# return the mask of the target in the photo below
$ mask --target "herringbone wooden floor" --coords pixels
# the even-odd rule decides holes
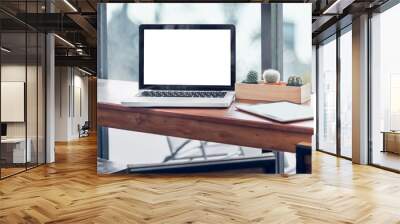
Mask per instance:
[[[173,175],[96,176],[96,146],[94,137],[86,139],[68,144],[57,145],[57,163],[43,166],[19,175],[0,181],[0,223],[175,223],[374,223],[400,223],[400,175],[366,166],[353,165],[348,161],[317,152],[313,156],[313,175],[297,175],[286,177],[249,173],[225,173]]]

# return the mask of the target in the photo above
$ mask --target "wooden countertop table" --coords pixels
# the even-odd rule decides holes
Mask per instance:
[[[98,102],[98,126],[107,127],[149,133],[207,141],[208,141],[252,147],[279,152],[287,152],[296,153],[297,161],[297,173],[309,173],[311,170],[311,148],[297,145],[303,142],[310,143],[313,133],[313,120],[283,124],[242,112],[237,110],[235,105],[242,103],[257,103],[257,101],[243,101],[233,103],[230,108],[223,109],[195,108],[131,108],[114,102]],[[277,167],[281,171],[283,164],[277,164],[281,167]]]

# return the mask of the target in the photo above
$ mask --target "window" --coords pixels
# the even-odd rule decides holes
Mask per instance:
[[[318,72],[317,76],[318,88],[318,108],[318,130],[317,149],[326,152],[350,159],[352,156],[352,26],[349,25],[338,32],[338,35],[333,35],[321,43],[317,49],[317,62]]]
[[[107,65],[109,79],[134,81],[138,81],[138,26],[143,23],[164,24],[177,24],[181,23],[194,24],[234,24],[236,28],[236,80],[242,81],[250,70],[254,70],[260,73],[261,65],[261,8],[260,4],[215,3],[211,4],[197,3],[184,4],[172,3],[168,4],[158,3],[139,3],[135,4],[119,3],[107,4],[106,10],[107,16],[107,24],[102,24],[102,28],[107,34],[107,39],[106,44],[108,61]],[[130,26],[130,30],[125,28]]]
[[[336,153],[336,91],[336,39],[333,37],[325,43],[319,46],[318,51],[318,95],[318,109],[319,113],[318,126],[318,149],[324,151],[331,153]]]
[[[297,3],[293,3],[289,4],[283,4],[283,53],[283,72],[282,76],[283,81],[287,81],[289,77],[294,75],[303,77],[304,83],[311,83],[311,70],[310,63],[311,65],[312,52],[309,46],[312,41],[312,32],[303,32],[306,30],[312,30],[310,21],[311,19],[311,4]]]
[[[340,147],[341,155],[345,157],[352,158],[352,36],[351,27],[348,27],[351,29],[340,36],[340,123]]]
[[[371,41],[372,53],[371,57],[372,61],[371,65],[372,69],[371,74],[371,95],[370,99],[371,109],[370,114],[371,126],[370,134],[372,143],[371,154],[373,164],[397,170],[400,170],[400,147],[400,133],[394,135],[398,136],[387,142],[384,138],[384,132],[400,131],[400,105],[399,101],[400,89],[400,64],[398,58],[398,52],[400,52],[400,34],[396,28],[400,19],[400,6],[399,4],[379,14],[374,15],[371,19],[371,26],[372,32]],[[389,149],[385,143],[394,143],[393,149]]]

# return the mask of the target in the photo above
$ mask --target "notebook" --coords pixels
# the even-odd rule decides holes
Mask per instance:
[[[288,102],[277,102],[273,103],[268,103],[249,105],[236,105],[236,108],[242,111],[246,112],[263,117],[276,121],[284,123],[296,121],[309,120],[313,119],[313,110],[311,106],[301,105],[296,104]]]

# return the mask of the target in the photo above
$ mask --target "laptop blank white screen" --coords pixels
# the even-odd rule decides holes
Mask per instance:
[[[153,29],[144,29],[143,79],[144,85],[196,85],[219,86],[230,86],[231,82],[231,33],[229,29]]]

